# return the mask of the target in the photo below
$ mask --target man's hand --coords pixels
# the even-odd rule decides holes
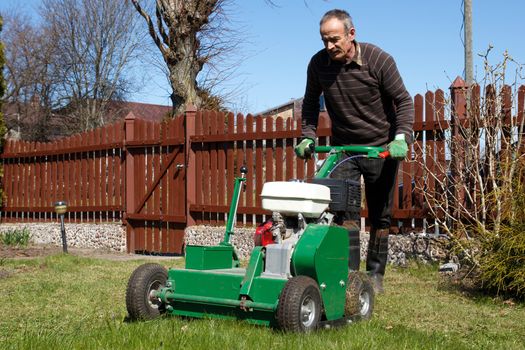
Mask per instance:
[[[314,140],[313,140],[309,138],[304,138],[295,148],[294,150],[297,156],[302,159],[307,159],[311,158],[312,153],[314,145]]]
[[[408,145],[405,140],[405,138],[403,134],[398,134],[400,135],[396,135],[395,139],[391,142],[388,145],[388,150],[390,154],[390,157],[397,160],[403,160],[407,156],[408,150]]]

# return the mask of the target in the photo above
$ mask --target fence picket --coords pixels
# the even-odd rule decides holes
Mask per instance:
[[[211,205],[218,206],[218,173],[217,169],[218,165],[218,151],[217,153],[218,143],[210,144],[210,180],[209,178],[210,186],[210,197]],[[209,125],[209,135],[218,135],[217,124],[217,111],[212,111],[208,113]],[[218,221],[218,213],[214,213],[209,224],[216,225]]]
[[[218,145],[217,165],[218,187],[218,204],[222,206],[227,204],[227,202],[224,189],[226,188],[226,180],[225,182],[226,174],[226,147],[227,147],[225,142],[220,142]],[[225,135],[225,121],[226,123],[225,114],[219,111],[217,121],[217,135]],[[218,224],[224,224],[224,215],[220,215],[218,219]]]
[[[246,175],[246,184],[245,197],[246,201],[245,203],[246,207],[254,207],[254,178],[255,174],[254,157],[254,142],[251,140],[246,140],[245,144],[246,150],[245,158],[246,160],[246,165],[248,172]],[[245,121],[246,123],[246,133],[253,135],[254,131],[254,118],[252,114],[248,114]],[[250,224],[254,223],[253,216],[244,214],[246,215],[246,222]]]
[[[262,191],[264,176],[264,165],[263,161],[264,147],[262,138],[255,141],[255,195],[256,197],[255,204],[257,207],[261,207],[262,203],[260,195]],[[262,117],[257,117],[255,120],[255,130],[256,134],[262,134],[264,126]],[[261,222],[263,218],[258,217],[255,222]]]
[[[284,181],[284,171],[283,167],[284,163],[284,139],[280,138],[276,140],[275,151],[275,180],[278,181]],[[275,128],[276,132],[280,132],[284,131],[284,123],[282,117],[278,117],[275,121]]]

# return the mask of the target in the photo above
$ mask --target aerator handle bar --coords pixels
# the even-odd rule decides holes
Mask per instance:
[[[246,167],[243,166],[240,168],[241,176],[236,178],[235,179],[233,194],[229,212],[227,220],[226,228],[223,242],[221,242],[221,245],[225,245],[230,246],[230,235],[234,233],[233,228],[236,218],[236,214],[238,206],[240,195],[241,190],[241,186],[246,180],[246,175],[248,171]]]
[[[369,146],[350,145],[348,146],[318,146],[314,148],[314,152],[319,153],[329,153],[323,164],[316,174],[314,178],[326,178],[334,168],[342,159],[346,153],[357,155],[361,155],[368,158],[386,158],[390,155],[389,151],[381,147]]]

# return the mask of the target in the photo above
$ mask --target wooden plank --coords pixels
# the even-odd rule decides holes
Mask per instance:
[[[265,178],[266,182],[274,181],[274,168],[275,170],[274,161],[274,148],[275,144],[273,138],[271,138],[271,135],[273,135],[274,127],[273,119],[270,117],[265,117],[266,134],[270,136],[266,140],[265,159]]]
[[[158,211],[162,214],[168,214],[168,199],[169,195],[168,186],[168,180],[167,176],[163,176],[161,182],[161,186],[160,211]],[[161,146],[161,165],[164,169],[168,160],[168,151],[170,146]],[[161,134],[161,139],[164,140],[168,138],[168,122],[164,122],[162,125]],[[163,238],[167,237],[167,231],[165,232],[162,228],[161,230]],[[166,243],[166,247],[162,242],[161,245],[162,247],[167,249],[167,240]]]
[[[218,183],[218,203],[223,204],[227,203],[226,194],[226,142],[220,142],[217,147],[218,157],[217,169]],[[225,134],[225,115],[223,112],[219,112],[217,118],[217,134]],[[224,225],[224,216],[219,216],[218,221],[220,225]]]
[[[115,149],[108,149],[106,155],[106,161],[107,173],[106,188],[107,198],[105,201],[105,205],[116,205],[115,190],[115,181],[116,183],[115,174],[115,166],[116,168],[115,159]],[[114,125],[109,125],[106,132],[107,142],[111,142],[115,139],[114,129]],[[116,220],[115,219],[114,213],[107,214],[111,216],[112,220]]]
[[[58,156],[66,154],[74,153],[78,153],[100,151],[111,149],[115,147],[123,147],[123,142],[121,141],[117,144],[110,144],[102,145],[104,144],[83,145],[75,148],[69,149],[50,149],[48,146],[46,149],[30,150],[21,151],[21,153],[17,154],[11,151],[2,153],[0,156],[0,158],[4,159],[13,158],[31,158],[41,156]],[[178,144],[182,143],[182,141],[179,137],[178,139],[170,140],[171,143]],[[135,144],[136,147],[143,147],[145,144]],[[126,146],[133,148],[133,142]],[[81,137],[86,137],[83,133]],[[153,144],[157,145],[158,141]]]
[[[2,177],[2,181],[3,187],[5,192],[4,207],[8,207],[13,205],[13,196],[14,174],[13,172],[14,168],[14,159],[8,159],[4,161],[4,176]],[[12,142],[14,141],[7,140],[5,146],[6,149],[10,150],[12,147]]]
[[[177,192],[181,190],[177,182],[177,177],[179,174],[180,169],[177,169],[176,164],[180,159],[175,158],[174,162],[172,164],[169,168],[169,180],[170,196],[169,198],[170,208],[168,216],[176,216],[179,205],[180,207],[179,197],[181,194]],[[182,117],[180,116],[175,118],[170,121],[170,125],[168,137],[170,138],[174,138],[178,136],[178,128],[181,127],[180,121]],[[173,226],[171,222],[168,227],[168,251],[172,253],[175,249],[175,236]],[[178,153],[178,146],[173,146],[172,152]],[[184,160],[182,163],[184,164]]]
[[[80,186],[79,180],[80,176],[80,161],[81,155],[77,153],[73,153],[70,157],[71,161],[71,168],[69,172],[69,185],[70,183],[69,192],[69,200],[72,205],[76,206],[80,205],[79,201],[80,193],[79,194]],[[80,145],[80,135],[76,135],[71,137],[71,141],[70,145],[72,148]],[[78,218],[75,212],[73,215],[74,220],[77,222]]]
[[[41,207],[45,205],[46,191],[46,186],[45,182],[46,174],[46,164],[45,157],[39,156],[41,157],[37,157],[38,161],[39,170],[38,172],[39,176],[37,181],[39,186],[38,193],[39,199],[38,203],[38,207]],[[44,148],[43,147],[42,143],[38,142],[36,146],[40,149]]]
[[[285,178],[288,182],[288,180],[294,179],[294,159],[295,157],[293,145],[293,139],[288,137],[285,141],[285,150],[286,166],[285,164],[286,171]],[[293,119],[289,117],[286,121],[286,130],[292,130],[293,126]]]
[[[19,180],[21,183],[21,191],[20,195],[22,206],[27,207],[28,204],[26,198],[27,200],[28,195],[27,194],[28,181],[27,172],[27,164],[26,159],[22,159],[20,164],[21,168],[21,172]],[[26,146],[24,141],[22,144],[21,142],[21,147],[22,151],[25,151]],[[25,212],[24,214],[24,219],[25,217]]]
[[[255,143],[255,194],[256,198],[255,203],[256,206],[261,206],[262,204],[260,194],[261,194],[264,182],[264,170],[263,157],[264,149],[263,140],[256,140]],[[262,132],[264,127],[264,119],[261,117],[257,117],[255,120],[255,133]]]
[[[300,179],[304,179],[304,175],[305,165],[304,161],[299,158],[299,157],[295,156],[294,158],[295,162],[294,169],[295,167],[295,178]],[[297,119],[297,130],[299,135],[301,135],[302,129],[302,122],[300,118],[298,121]],[[293,145],[294,147],[301,142],[301,136],[294,138]]]
[[[150,146],[145,149],[145,165],[146,169],[145,173],[146,177],[145,185],[146,191],[150,193],[149,198],[144,201],[144,213],[154,213],[153,208],[153,201],[152,203],[153,195],[157,182],[153,185],[155,180],[155,176],[157,176],[154,171],[154,163],[153,159],[154,155],[154,146]],[[145,125],[146,127],[146,136],[147,140],[152,140],[154,137],[153,123],[149,122]]]
[[[25,183],[25,170],[24,166],[23,159],[18,159],[17,172],[18,172],[17,177],[17,181],[18,185],[16,193],[17,201],[18,205],[22,206],[25,205],[24,197]],[[18,147],[22,152],[23,148],[23,142],[18,143]],[[17,221],[22,221],[22,217],[21,216],[16,218]]]
[[[186,204],[187,200],[186,191],[186,154],[184,150],[185,145],[182,144],[178,146],[178,155],[175,161],[176,169],[176,177],[177,199],[177,208],[176,215],[186,216]],[[176,119],[176,136],[179,137],[185,133],[184,120],[184,116],[180,116],[180,117]],[[183,166],[179,168],[179,164]]]
[[[283,167],[284,159],[284,144],[283,139],[276,139],[275,160],[275,177],[276,181],[284,181],[284,171]],[[284,123],[282,118],[278,117],[275,122],[275,129],[278,133],[284,131]]]
[[[291,130],[293,131],[271,132],[265,131],[261,133],[254,133],[256,132],[238,134],[210,135],[206,134],[196,135],[190,137],[190,142],[199,142],[208,143],[223,142],[244,141],[249,139],[253,141],[260,140],[264,140],[269,138],[274,139],[298,138],[302,136],[301,135],[299,130]],[[322,128],[324,129],[318,129],[318,135],[321,137],[325,136],[326,132],[330,129]],[[268,118],[267,116],[262,118]]]
[[[145,148],[145,192],[150,194],[149,198],[145,199],[143,204],[144,208],[141,212],[148,214],[154,214],[152,200],[155,186],[152,186],[154,180],[153,159],[154,153],[153,146],[149,146]],[[151,252],[153,251],[154,229],[150,220],[145,223],[145,247],[146,251]],[[149,121],[145,123],[145,139],[150,142],[154,139],[153,123]],[[140,212],[141,210],[137,208],[136,212]]]
[[[172,150],[176,155],[173,162],[169,168],[169,173],[170,203],[172,204],[170,210],[170,215],[177,215],[181,213],[181,197],[184,198],[185,189],[185,185],[180,186],[179,177],[185,175],[180,171],[184,171],[184,167],[179,167],[179,164],[184,166],[185,160],[183,150],[180,145],[175,145]],[[180,128],[185,128],[181,122],[185,116],[179,116],[171,120],[171,125],[169,132],[169,138],[176,138],[180,132]],[[185,209],[181,214],[185,215]]]
[[[161,166],[160,162],[161,154],[161,146],[157,146],[153,148],[153,172],[156,177],[160,174]],[[161,183],[159,182],[155,185],[155,189],[153,192],[153,214],[160,214]],[[154,222],[153,227],[153,251],[160,252],[161,247],[160,240],[160,222]],[[153,130],[154,138],[160,140],[160,123],[154,123]]]
[[[233,195],[233,191],[235,172],[235,144],[232,142],[227,142],[227,152],[226,156],[227,160],[227,172],[226,176],[227,182],[226,181],[227,191],[227,198],[228,204],[231,199]],[[234,113],[228,113],[227,118],[227,134],[235,134],[235,130]]]
[[[135,162],[135,192],[137,201],[144,196],[146,176],[145,175],[145,148],[132,150],[135,152],[134,158]],[[135,227],[135,248],[138,250],[143,250],[146,248],[145,237],[145,232],[143,224],[137,223]],[[144,121],[137,119],[135,122],[135,140],[145,140],[147,137]],[[138,203],[135,203],[133,207],[137,208]]]
[[[171,222],[168,226],[168,236],[167,234],[168,239],[167,244],[168,242],[167,250],[168,248],[168,252],[172,253],[176,251],[176,238],[177,232],[174,224],[172,223]]]
[[[245,199],[246,197],[245,206],[254,206],[254,168],[255,170],[254,161],[254,142],[251,140],[246,140],[246,152],[245,157],[246,161],[246,165],[248,172],[246,175],[246,184]],[[248,114],[246,118],[246,133],[254,133],[254,118],[252,114]],[[253,223],[253,218],[249,217],[246,219],[247,223]]]
[[[137,221],[133,222],[134,231],[135,237],[135,250],[138,251],[144,251],[146,250],[145,237],[145,232],[144,221],[140,220],[141,221]]]
[[[213,206],[218,204],[218,171],[217,173],[218,160],[217,143],[209,144],[210,150],[210,202]],[[214,135],[218,134],[217,125],[217,112],[213,111],[208,113],[208,118],[210,122],[209,126],[210,134]],[[211,219],[210,223],[213,225],[217,225],[217,217],[215,214]]]
[[[96,172],[95,174],[96,168],[96,158],[95,151],[89,151],[88,154],[88,189],[89,187],[88,194],[88,202],[90,206],[96,206],[96,196],[95,191],[96,185],[95,187],[96,179],[95,181]],[[95,134],[94,130],[88,131],[88,144],[91,145],[96,144],[95,138]],[[94,220],[94,213],[89,213],[92,219],[89,221]]]
[[[94,182],[94,205],[97,206],[101,205],[101,190],[100,192],[102,179],[101,164],[101,151],[93,151],[94,175],[92,182]],[[101,144],[101,130],[102,129],[98,128],[94,130],[94,144]]]
[[[203,181],[203,150],[201,141],[194,143],[190,143],[191,149],[186,151],[189,155],[192,151],[194,155],[194,163],[195,171],[193,171],[194,180],[194,186],[195,190],[193,203],[202,203],[203,199],[203,193],[202,189]],[[193,133],[200,133],[202,129],[202,114],[200,111],[196,111],[195,116],[194,128]],[[192,212],[191,216],[194,222],[198,225],[203,223],[203,212]],[[188,157],[188,161],[190,161],[191,157]]]
[[[183,254],[184,236],[184,225],[178,224],[174,226],[174,248],[171,253],[178,254]]]
[[[56,155],[51,156],[51,170],[50,179],[51,195],[48,201],[50,206],[59,200],[58,195],[59,197],[58,170],[59,157],[60,156]],[[56,150],[60,148],[56,141],[51,144],[52,150]]]
[[[28,207],[31,208],[34,207],[34,182],[36,176],[34,166],[34,161],[31,159],[26,159],[27,165],[27,199]],[[34,149],[34,142],[26,142],[26,150],[30,150]],[[30,209],[26,213],[27,222],[33,220],[33,216]]]
[[[70,174],[72,165],[72,161],[70,155],[66,153],[63,157],[64,164],[63,183],[63,197],[66,202],[70,205],[71,201],[70,196],[70,188],[72,187]],[[63,139],[63,143],[64,149],[71,149],[71,142],[72,142],[70,137]],[[70,222],[71,214],[69,211],[65,217]]]
[[[145,206],[146,202],[150,199],[152,194],[155,193],[155,189],[156,189],[161,179],[165,178],[168,170],[173,164],[179,153],[175,148],[173,152],[166,161],[158,173],[156,178],[150,182],[151,178],[147,180],[147,191],[140,199],[135,210],[135,213],[145,212],[146,213],[152,213],[154,210],[148,210]]]
[[[165,254],[169,252],[168,242],[168,238],[169,234],[168,227],[169,223],[167,221],[163,220],[160,223],[160,247],[161,245],[160,252],[164,254]]]
[[[49,205],[42,206],[36,208],[24,206],[18,206],[6,208],[3,208],[4,211],[11,212],[23,212],[28,211],[41,212],[45,212],[54,213],[54,202]],[[68,205],[68,211],[75,212],[93,211],[116,210],[120,208],[116,206],[70,206]]]
[[[114,148],[115,155],[114,156],[115,173],[114,177],[115,179],[114,188],[115,196],[116,200],[115,205],[119,205],[123,213],[124,209],[125,201],[124,197],[125,191],[124,187],[125,185],[125,157],[122,145],[116,148]],[[113,130],[115,141],[121,142],[124,138],[124,122],[114,124]]]
[[[167,207],[169,198],[168,197],[168,180],[165,175],[160,182],[160,191],[159,193],[160,197],[159,199],[160,203],[158,214],[162,215],[166,215],[168,209]],[[158,237],[160,249],[159,251],[165,253],[167,252],[167,235],[168,235],[166,222],[164,220],[160,220],[159,223],[159,237]],[[159,149],[160,149],[159,159],[161,168],[164,168],[168,158],[168,154],[167,153],[170,146],[166,146],[162,145]],[[160,137],[161,141],[168,139],[168,122],[164,121],[160,126]]]
[[[109,149],[100,151],[101,165],[100,163],[101,170],[100,193],[101,193],[100,204],[102,206],[107,206],[111,201],[112,193],[109,192],[110,174],[109,165],[110,153]],[[106,144],[110,136],[110,126],[104,126],[101,131],[101,138],[100,136],[101,143]],[[106,219],[110,217],[109,213],[104,213]]]
[[[210,169],[210,144],[203,144],[203,155],[202,164],[203,170],[202,175],[202,188],[203,194],[202,199],[202,203],[211,204],[210,190],[211,192],[210,183],[211,174]],[[202,115],[202,130],[203,134],[209,134],[209,114],[203,112]],[[210,223],[210,217],[209,213],[204,213],[203,222],[206,223]]]

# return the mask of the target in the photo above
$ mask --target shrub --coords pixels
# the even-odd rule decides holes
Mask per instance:
[[[30,232],[28,228],[21,229],[11,229],[5,232],[0,233],[0,240],[3,245],[10,246],[24,247],[28,245],[30,237]]]
[[[504,294],[516,297],[521,299],[525,298],[525,186],[523,182],[525,175],[525,160],[518,164],[518,170],[511,186],[507,186],[510,192],[502,194],[508,199],[508,206],[504,208],[500,227],[496,234],[485,234],[480,242],[479,265],[481,283],[484,288],[494,291],[498,294]]]

